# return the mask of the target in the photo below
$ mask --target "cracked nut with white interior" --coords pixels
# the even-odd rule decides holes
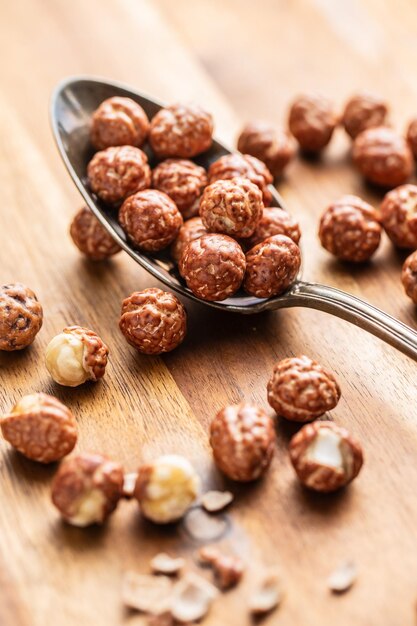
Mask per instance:
[[[342,115],[341,122],[349,136],[354,139],[363,131],[369,128],[381,126],[385,124],[388,111],[388,104],[378,96],[366,92],[362,92],[352,96],[346,104]]]
[[[313,490],[325,493],[334,491],[348,484],[358,475],[363,463],[363,454],[361,444],[345,429],[330,421],[318,421],[304,426],[292,437],[289,446],[290,458],[300,482],[305,486]]]
[[[179,210],[171,198],[162,191],[148,189],[134,194],[127,198],[123,203],[119,211],[119,222],[127,236],[134,246],[141,250],[152,253],[158,252],[172,243],[177,236],[183,223],[183,219]]]
[[[46,349],[45,358],[46,366],[54,381],[61,385],[73,387],[80,385],[88,381],[96,381],[104,376],[109,350],[100,337],[94,331],[75,325],[66,328],[52,339]]]
[[[240,581],[244,572],[244,564],[240,557],[225,553],[217,547],[210,545],[201,547],[198,553],[198,557],[201,563],[209,565],[212,568],[219,586],[222,590],[226,590],[236,586]]]
[[[183,158],[191,158],[209,149],[212,143],[213,125],[212,116],[199,106],[194,104],[174,104],[160,110],[151,120],[149,139],[152,149],[158,158],[178,157]]]
[[[239,288],[244,277],[246,264],[245,256],[239,244],[233,239],[225,235],[209,233],[202,236],[188,243],[184,250],[179,263],[179,272],[186,282],[188,287],[198,298],[209,301],[221,301],[234,294]]]
[[[297,220],[286,211],[281,208],[276,207],[264,208],[262,216],[253,234],[246,243],[248,250],[270,237],[278,234],[285,235],[298,244],[301,237],[300,228]]]
[[[133,293],[123,301],[119,326],[128,343],[144,354],[156,355],[171,351],[180,345],[185,338],[187,326],[187,318],[185,308],[175,295],[157,288],[149,288],[142,291]]]
[[[338,120],[333,104],[326,98],[318,94],[305,94],[298,97],[293,103],[290,108],[289,115],[289,128],[292,134],[296,139],[302,150],[308,153],[316,153],[322,151],[330,141]]]
[[[70,234],[74,243],[81,252],[90,259],[94,261],[101,261],[107,259],[121,251],[120,247],[111,236],[91,211],[87,207],[83,207],[77,212],[72,221],[70,227]]]
[[[295,142],[292,136],[282,127],[275,127],[265,122],[259,121],[254,121],[245,125],[238,138],[237,147],[241,153],[254,156],[265,164],[274,178],[279,178],[295,155]]]
[[[133,496],[138,500],[142,514],[148,519],[159,524],[171,523],[177,521],[183,517],[197,497],[200,486],[200,479],[190,462],[184,457],[177,455],[164,455],[151,462],[140,467]]]
[[[409,145],[415,159],[417,159],[417,118],[414,118],[409,124],[407,129],[406,136]]]
[[[381,219],[382,225],[388,236],[396,247],[408,249],[417,249],[417,186],[408,184],[397,187],[386,194],[381,205]]]
[[[13,283],[0,286],[0,350],[7,351],[14,351],[24,349],[32,343],[42,326],[43,320],[43,312],[42,307],[33,291],[21,283]]]
[[[1,430],[4,438],[14,448],[27,458],[43,463],[49,463],[57,461],[71,452],[77,442],[77,426],[76,421],[70,409],[54,397],[43,393],[34,393],[22,397],[7,415],[3,415],[0,419]]]
[[[378,213],[371,205],[356,196],[346,195],[330,205],[321,216],[319,228],[319,237],[323,248],[338,258],[344,261],[359,263],[368,261],[376,251],[380,243],[382,230]]]
[[[92,191],[102,200],[109,203],[119,203],[132,194],[150,187],[151,179],[151,172],[146,154],[141,149],[129,145],[125,146],[110,147],[96,153],[88,164],[87,173],[89,185]]]
[[[171,257],[178,265],[185,249],[188,244],[198,238],[207,233],[207,231],[200,217],[194,217],[184,222],[180,229],[177,237],[171,246],[170,251]]]
[[[115,96],[104,100],[94,112],[91,121],[90,135],[92,144],[98,151],[113,146],[118,146],[129,145],[140,147],[144,142],[147,137],[149,130],[149,120],[143,108],[131,98]]]
[[[235,481],[246,482],[258,479],[269,467],[274,452],[275,442],[275,434],[273,420],[264,410],[249,403],[243,402],[237,405],[231,405],[220,410],[212,421],[210,427],[210,443],[216,465],[225,475]]]
[[[262,216],[264,206],[260,189],[246,178],[235,178],[230,180],[217,180],[206,187],[200,201],[199,214],[207,231],[221,233],[234,237],[244,238],[252,236]]]
[[[405,183],[411,175],[413,167],[413,158],[412,153],[405,138],[389,127],[382,126],[364,130],[354,139],[352,154],[353,161],[358,170],[365,179],[374,184],[382,187],[391,188]]]
[[[408,297],[417,305],[417,251],[415,251],[409,256],[408,256],[403,265],[401,278],[404,289]]]
[[[249,294],[261,298],[267,298],[281,294],[286,291],[296,278],[300,268],[301,256],[299,246],[291,239],[284,235],[275,235],[266,239],[249,250],[246,255],[246,274],[243,284],[244,290]]]
[[[121,465],[98,454],[84,453],[69,457],[62,462],[53,480],[52,487],[52,501],[66,521],[74,526],[85,527],[90,525],[103,523],[115,509],[123,493],[123,470]]]
[[[261,160],[249,154],[230,153],[222,156],[210,165],[208,172],[209,185],[219,180],[229,180],[237,178],[245,178],[258,187],[262,193],[262,199],[265,206],[270,206],[272,199],[272,194],[268,186],[273,180],[272,174]]]
[[[187,159],[176,159],[172,158],[161,162],[152,172],[152,186],[156,189],[165,193],[172,199],[185,219],[188,219],[198,214],[198,201],[207,183],[207,174],[204,168]]]
[[[332,372],[307,356],[303,355],[280,360],[275,366],[267,387],[268,401],[277,414],[289,420],[299,422],[305,422],[315,419],[336,406],[341,396],[340,388]]]

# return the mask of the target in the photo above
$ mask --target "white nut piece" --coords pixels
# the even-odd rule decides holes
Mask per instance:
[[[280,576],[275,572],[268,572],[258,585],[249,600],[249,609],[252,614],[257,615],[263,615],[270,612],[278,607],[282,600],[283,596],[282,584]]]
[[[201,499],[201,503],[204,509],[209,512],[212,513],[220,511],[227,507],[234,499],[233,493],[229,491],[224,491],[212,490],[207,492],[203,495]]]
[[[164,553],[159,553],[151,559],[150,564],[152,571],[159,574],[171,575],[175,575],[184,567],[185,563],[185,559],[178,557],[173,557],[168,554]]]
[[[351,561],[347,561],[340,564],[339,567],[334,570],[329,577],[327,583],[330,590],[335,593],[342,593],[349,590],[356,581],[358,573],[356,564]]]
[[[150,463],[139,468],[134,494],[140,504],[141,510],[144,516],[151,521],[162,524],[177,521],[184,515],[198,495],[200,480],[190,462],[182,456],[174,455],[166,455],[159,458]]]
[[[169,609],[171,595],[173,588],[172,580],[165,576],[158,576],[139,574],[133,571],[126,571],[123,577],[122,584],[122,600],[125,606],[140,611],[154,615],[162,613]]]
[[[180,622],[194,622],[203,618],[208,612],[212,603],[218,594],[218,590],[210,583],[205,579],[193,573],[189,573],[174,586],[173,594],[171,600],[171,613],[174,619]]]

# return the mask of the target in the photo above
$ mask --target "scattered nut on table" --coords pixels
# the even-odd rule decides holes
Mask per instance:
[[[213,546],[203,546],[198,552],[198,557],[201,563],[210,565],[214,573],[220,589],[226,590],[236,586],[240,581],[244,572],[244,565],[242,560],[237,556],[224,553],[220,548]]]
[[[265,206],[270,206],[272,199],[272,194],[268,186],[273,180],[272,175],[264,163],[260,160],[248,154],[231,153],[222,156],[210,165],[208,172],[209,183],[211,184],[219,180],[228,180],[238,178],[246,178],[261,190],[263,202]]]
[[[121,251],[120,247],[95,216],[87,207],[83,207],[77,212],[72,221],[70,227],[70,234],[74,243],[80,251],[90,259],[94,261],[99,261],[107,259]]]
[[[198,215],[199,200],[204,188],[207,184],[207,174],[204,168],[187,159],[176,159],[172,158],[161,162],[152,172],[152,186],[156,189],[165,193],[173,200],[185,219],[189,219]]]
[[[4,438],[17,450],[27,458],[43,463],[49,463],[59,460],[71,452],[77,442],[77,426],[76,421],[70,409],[54,397],[43,393],[33,393],[22,397],[8,413],[0,418],[1,430]]]
[[[266,573],[256,586],[253,592],[249,598],[249,611],[255,616],[261,616],[271,612],[279,606],[283,598],[283,588],[281,576],[277,572],[271,571]]]
[[[318,94],[305,94],[298,97],[293,103],[290,108],[289,115],[289,129],[298,142],[302,150],[309,153],[314,153],[322,151],[328,144],[338,121],[336,113],[333,104],[326,98]]]
[[[200,480],[192,465],[186,458],[176,455],[166,455],[158,458],[152,462],[144,465],[139,468],[134,494],[139,503],[142,514],[151,521],[161,524],[174,522],[182,518],[197,497],[200,485]]]
[[[189,289],[199,298],[208,301],[221,301],[232,295],[239,289],[244,277],[246,265],[245,256],[239,244],[233,239],[226,235],[209,233],[202,236],[188,243],[184,250],[180,260],[179,267],[180,274],[185,280]]]
[[[210,443],[216,465],[227,477],[237,481],[245,482],[258,479],[268,468],[273,456],[275,445],[275,435],[273,419],[260,408],[247,402],[243,402],[237,405],[231,405],[220,410],[212,421],[210,427]]]
[[[401,277],[403,286],[408,297],[417,305],[417,251],[414,251],[405,261],[402,267],[402,272]]]
[[[249,250],[246,255],[246,273],[243,284],[244,290],[249,294],[261,298],[267,298],[281,294],[286,291],[296,278],[301,264],[301,256],[299,247],[293,240],[284,235],[275,235],[266,239]]]
[[[260,189],[246,178],[235,178],[230,180],[217,180],[206,187],[200,201],[199,214],[207,231],[221,233],[234,237],[250,237],[254,232],[261,218],[264,206]]]
[[[149,120],[144,110],[140,105],[130,98],[116,96],[104,100],[94,112],[92,116],[90,134],[92,144],[98,151],[113,146],[118,146],[129,145],[140,147],[144,142],[147,137],[149,130]]]
[[[208,234],[200,217],[193,217],[185,222],[180,229],[177,237],[171,245],[170,252],[172,258],[178,265],[186,247],[189,242],[199,238],[204,234]]]
[[[76,526],[83,527],[93,524],[102,524],[115,509],[123,493],[123,470],[121,465],[98,454],[83,453],[63,460],[54,478],[52,485],[52,501],[67,522]]]
[[[170,602],[170,611],[174,619],[181,623],[194,622],[201,620],[208,612],[213,602],[219,594],[218,590],[204,578],[194,573],[188,573],[174,585],[173,593]]]
[[[381,222],[388,236],[395,246],[402,248],[417,249],[417,186],[409,184],[397,187],[386,194],[381,205]]]
[[[280,360],[275,366],[267,387],[268,401],[277,414],[291,421],[304,422],[317,418],[336,406],[341,396],[340,388],[332,372],[307,356],[303,355]]]
[[[212,513],[221,511],[225,508],[232,502],[234,498],[233,493],[229,491],[224,491],[212,490],[207,492],[202,496],[201,501],[203,508],[207,511]]]
[[[363,131],[369,128],[385,125],[388,112],[388,105],[383,99],[376,95],[366,92],[360,92],[351,97],[346,104],[342,115],[341,122],[349,136],[354,139]]]
[[[294,156],[296,151],[294,138],[282,127],[275,127],[267,123],[260,121],[254,121],[247,124],[242,130],[237,143],[238,150],[242,153],[253,156],[264,162],[274,178],[280,177]]]
[[[132,194],[150,187],[151,179],[151,172],[146,154],[141,149],[131,146],[120,146],[118,147],[110,147],[95,154],[89,163],[87,169],[88,182],[92,191],[102,200],[109,203],[119,203]]]
[[[394,187],[405,183],[412,173],[413,165],[413,157],[406,140],[392,128],[381,126],[363,131],[354,139],[352,154],[353,161],[359,171],[365,179],[374,184],[383,187]]]
[[[136,193],[128,197],[123,203],[119,211],[119,221],[124,231],[133,245],[141,250],[152,253],[157,252],[171,244],[177,236],[183,223],[183,219],[180,212],[172,199],[164,193],[157,190],[148,189]]]
[[[379,246],[381,238],[381,228],[379,214],[372,206],[356,196],[346,195],[330,205],[321,216],[319,228],[319,236],[322,246],[329,252],[341,260],[358,263],[364,262],[370,259]]]
[[[33,291],[21,283],[13,283],[0,286],[0,350],[7,351],[12,351],[21,350],[32,344],[43,323],[43,311],[42,307]]]
[[[185,564],[185,559],[178,557],[173,557],[168,554],[164,553],[158,553],[151,559],[150,564],[151,569],[155,573],[167,575],[174,575],[180,572],[184,568]]]
[[[298,244],[301,237],[300,227],[297,220],[286,211],[277,207],[270,207],[263,210],[262,216],[252,236],[245,243],[248,249],[253,247],[268,238],[275,235],[285,235]]]
[[[174,104],[160,110],[151,120],[149,138],[152,149],[158,158],[176,157],[189,158],[197,155],[209,149],[212,143],[213,125],[212,116],[199,106],[194,104]]]
[[[146,613],[153,615],[158,615],[163,613],[169,609],[173,586],[172,580],[167,576],[157,576],[146,574],[140,574],[130,570],[124,573],[122,581],[122,600],[125,606]]]
[[[327,584],[330,590],[335,593],[342,593],[348,591],[356,581],[358,573],[355,563],[351,561],[346,561],[337,567],[330,575],[328,579]]]
[[[75,387],[89,381],[96,381],[103,377],[107,363],[109,350],[102,340],[94,331],[80,326],[76,325],[65,328],[52,339],[46,348],[45,357],[46,366],[54,381],[63,386]]]
[[[414,118],[409,124],[407,128],[406,137],[411,150],[415,159],[417,159],[417,118]]]
[[[150,288],[142,291],[133,293],[123,301],[119,326],[128,343],[144,354],[155,355],[171,351],[180,345],[185,338],[187,326],[187,318],[185,308],[175,295],[157,288]]]
[[[345,429],[330,421],[317,421],[313,423],[305,425],[292,438],[289,445],[290,458],[297,475],[301,483],[312,490],[325,493],[334,491],[348,484],[358,475],[363,463],[363,454],[361,444]]]

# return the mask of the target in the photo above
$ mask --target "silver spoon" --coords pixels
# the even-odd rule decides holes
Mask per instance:
[[[117,83],[81,76],[66,79],[57,86],[52,96],[51,109],[51,121],[56,142],[63,160],[74,182],[88,206],[120,246],[138,263],[160,281],[180,294],[201,303],[185,285],[179,276],[175,266],[167,253],[150,256],[143,254],[131,246],[117,220],[117,213],[99,200],[89,189],[86,178],[87,164],[93,153],[89,138],[89,126],[92,113],[103,100],[112,96],[125,96],[137,101],[151,118],[163,105]],[[417,333],[398,320],[354,296],[332,287],[303,281],[298,277],[294,284],[282,295],[268,299],[259,299],[240,293],[220,302],[204,302],[205,304],[221,310],[247,314],[290,307],[307,307],[333,314],[354,324],[377,336],[417,361]],[[230,151],[215,140],[212,148],[195,160],[206,168],[214,161]],[[273,206],[285,208],[282,198],[272,186]]]

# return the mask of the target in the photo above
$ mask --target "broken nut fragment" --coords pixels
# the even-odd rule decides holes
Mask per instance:
[[[159,553],[152,558],[150,562],[151,569],[155,573],[169,575],[175,575],[183,568],[185,564],[185,560],[179,557],[175,558],[165,553]]]
[[[249,601],[249,611],[255,615],[262,615],[270,612],[279,606],[283,597],[282,585],[281,580],[278,574],[274,572],[269,572],[261,581],[250,598]]]
[[[125,606],[147,613],[154,614],[161,614],[168,610],[173,587],[171,579],[166,576],[158,576],[139,574],[133,571],[128,571],[123,575],[122,586],[122,600]]]
[[[203,507],[206,511],[211,512],[217,512],[222,510],[228,506],[232,502],[234,498],[232,492],[228,491],[221,491],[213,490],[207,492],[202,496],[201,501]]]
[[[206,546],[199,549],[198,556],[200,561],[211,566],[221,589],[224,590],[229,589],[237,585],[241,580],[244,570],[244,566],[242,561],[239,557],[225,554],[219,549],[213,546]]]
[[[171,613],[174,618],[180,622],[193,622],[202,619],[208,612],[212,603],[218,594],[218,590],[210,583],[205,579],[193,573],[189,573],[174,586],[171,602]]]
[[[355,582],[357,577],[357,569],[356,564],[350,561],[345,561],[347,562],[342,563],[339,567],[332,572],[328,579],[328,586],[331,591],[335,593],[342,593],[349,590]]]

